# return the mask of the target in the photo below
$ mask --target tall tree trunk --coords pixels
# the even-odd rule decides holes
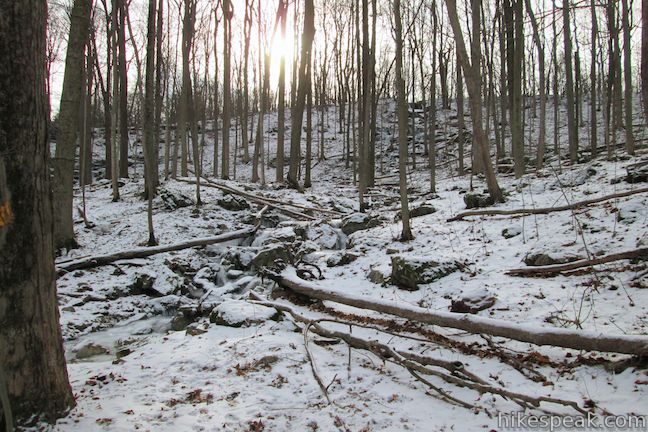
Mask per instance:
[[[648,124],[648,25],[642,25],[641,54],[641,87],[643,103],[644,117]],[[648,23],[648,0],[642,0],[642,23]]]
[[[464,148],[465,140],[465,136],[464,132],[466,127],[465,125],[464,110],[464,94],[463,73],[459,61],[459,57],[457,53],[456,76],[456,104],[458,131],[458,165],[459,175],[462,176],[465,174],[464,157],[465,153]]]
[[[594,158],[597,156],[598,136],[597,111],[597,91],[596,93],[597,79],[596,59],[598,48],[597,42],[598,36],[598,20],[596,12],[596,7],[595,0],[591,0],[590,4],[591,14],[591,21],[592,25],[591,34],[592,45],[591,52],[590,79],[590,147],[591,157]]]
[[[159,143],[161,127],[161,117],[164,99],[162,69],[163,70],[163,27],[164,23],[163,0],[159,0],[157,8],[156,28],[155,45],[156,49],[155,68],[155,99],[154,130],[155,144],[153,147],[152,159],[154,163],[152,164],[151,177],[152,185],[155,189],[159,184],[159,170],[160,148]],[[164,144],[165,148],[169,145],[166,138]]]
[[[286,63],[285,52],[281,52],[278,89],[278,123],[277,146],[276,169],[276,182],[284,182],[285,146],[285,107]],[[280,22],[281,40],[285,40],[287,19],[287,0],[280,0]]]
[[[531,20],[534,41],[538,52],[539,76],[539,83],[538,85],[540,101],[540,113],[536,161],[536,167],[539,171],[543,166],[546,147],[546,93],[545,84],[546,80],[545,65],[545,51],[543,42],[541,39],[537,21],[531,5],[531,0],[525,0],[527,11]]]
[[[524,42],[524,35],[523,0],[514,0],[514,7],[513,16],[514,37],[512,41],[513,45],[513,49],[508,51],[513,57],[510,64],[512,68],[509,72],[512,84],[511,93],[511,127],[512,147],[514,163],[514,169],[516,178],[520,178],[525,172],[524,137],[523,125],[524,119],[523,112],[524,108],[524,104],[522,96],[523,76]]]
[[[313,41],[315,33],[314,18],[314,4],[313,0],[304,0],[304,26],[302,36],[300,59],[300,64],[298,74],[298,86],[295,104],[292,110],[292,122],[290,156],[290,165],[287,179],[290,186],[300,190],[298,179],[298,170],[300,163],[300,152],[302,128],[304,110],[308,89],[308,76],[311,63],[311,53]]]
[[[396,76],[397,104],[399,141],[399,177],[401,208],[402,230],[400,238],[401,241],[409,241],[414,239],[410,224],[410,217],[407,186],[407,158],[408,114],[405,84],[403,77],[403,41],[401,11],[401,0],[394,0],[393,6],[394,10],[394,17],[396,44]]]
[[[625,89],[624,98],[626,147],[626,151],[631,155],[635,155],[635,144],[633,128],[633,103],[632,70],[631,47],[631,39],[630,12],[628,4],[628,0],[622,0],[622,7],[623,9],[622,18],[624,57],[624,73]],[[644,23],[646,26],[648,23]]]
[[[45,0],[0,0],[0,56],[2,63],[0,76],[0,155],[11,155],[5,160],[0,156],[0,343],[0,379],[6,386],[14,424],[9,424],[9,430],[15,425],[20,426],[40,415],[42,420],[51,421],[65,414],[74,403],[66,368],[57,302],[53,244],[52,197],[50,187],[47,130],[49,112],[46,91],[45,39],[47,7]],[[87,23],[79,29],[79,40],[74,45],[82,47],[87,36]],[[83,14],[80,10],[72,17],[78,26]],[[78,4],[81,10],[90,9],[89,1]],[[74,104],[74,117],[78,117],[78,104]],[[0,419],[3,428],[9,419]],[[81,50],[81,60],[76,66],[83,67]]]
[[[252,17],[252,11],[254,0],[250,4],[250,0],[245,0],[245,10],[243,36],[244,40],[243,39],[244,46],[242,80],[243,78],[243,99],[242,103],[243,107],[241,114],[242,127],[241,139],[241,145],[243,149],[243,162],[248,163],[250,159],[249,152],[249,145],[247,132],[248,128],[249,98],[249,74],[248,69],[251,31]],[[259,22],[259,33],[261,26]]]
[[[119,137],[120,141],[119,162],[119,176],[123,178],[128,178],[128,161],[129,145],[128,122],[128,81],[126,51],[126,16],[128,12],[126,0],[114,0],[118,6],[119,18],[119,24],[117,28],[118,50],[118,58],[119,96]]]
[[[53,192],[54,196],[54,223],[55,227],[54,238],[56,248],[70,248],[77,247],[73,227],[73,194],[74,172],[77,143],[77,133],[80,127],[79,122],[79,111],[81,103],[83,85],[82,81],[84,66],[84,50],[88,39],[91,8],[92,4],[91,0],[75,0],[71,15],[70,31],[59,116],[60,132],[52,165],[54,170]]]
[[[570,15],[570,0],[563,0],[564,47],[565,53],[566,87],[569,147],[570,164],[576,164],[578,157],[577,126],[577,122],[575,110],[574,85],[573,69],[572,67],[573,61],[571,36]]]
[[[144,132],[144,141],[143,145],[145,162],[145,185],[148,208],[147,215],[148,229],[149,233],[148,246],[158,245],[155,237],[152,212],[152,202],[156,186],[153,174],[154,170],[153,165],[157,165],[157,159],[155,159],[155,154],[154,147],[159,147],[159,140],[156,134],[155,111],[155,100],[156,96],[155,85],[156,17],[156,0],[149,0],[147,35],[147,48],[145,86],[144,113],[144,120],[143,124]]]
[[[224,179],[229,179],[230,167],[229,169],[230,159],[230,131],[231,121],[230,117],[231,113],[231,44],[233,8],[232,10],[231,0],[223,0],[222,5],[224,17],[224,57],[223,96],[223,107],[222,154],[221,159],[222,163],[221,168],[221,177]]]
[[[497,181],[490,157],[489,141],[483,129],[481,117],[482,113],[481,82],[481,70],[480,65],[475,65],[471,64],[466,48],[461,29],[457,12],[456,0],[446,0],[446,4],[448,11],[449,19],[455,38],[460,60],[460,65],[463,69],[470,101],[471,111],[473,118],[473,134],[474,138],[480,147],[480,155],[482,159],[483,166],[490,197],[496,202],[504,202],[504,198]],[[480,31],[478,25],[473,31],[473,37],[478,37]],[[474,14],[479,14],[479,8],[471,12]]]

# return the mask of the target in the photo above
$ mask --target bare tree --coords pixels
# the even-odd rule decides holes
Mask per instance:
[[[222,2],[224,29],[223,41],[224,45],[223,100],[223,107],[222,154],[221,177],[224,179],[229,179],[230,146],[229,137],[230,139],[231,94],[231,43],[233,8],[231,4],[231,0],[223,0]]]
[[[498,202],[504,202],[504,198],[497,181],[490,157],[489,141],[483,129],[482,120],[481,73],[481,69],[479,64],[471,64],[463,37],[457,13],[456,0],[446,0],[446,4],[450,22],[456,42],[459,55],[460,65],[463,69],[466,80],[466,86],[468,91],[473,122],[473,135],[476,142],[479,147],[479,154],[482,159],[483,167],[490,196],[493,201]],[[472,12],[473,14],[473,25],[479,22],[480,8],[474,8]],[[478,24],[473,30],[473,37],[477,37],[480,30]],[[473,56],[480,54],[473,52]]]
[[[292,122],[290,156],[290,165],[287,180],[289,185],[294,188],[300,189],[298,178],[298,170],[300,163],[300,152],[302,128],[304,110],[309,86],[309,77],[311,65],[311,53],[313,41],[315,33],[314,16],[314,4],[313,0],[304,0],[304,23],[302,37],[300,59],[300,64],[297,78],[298,86],[295,103],[292,109]]]
[[[73,227],[73,190],[75,158],[79,126],[79,113],[82,97],[84,61],[84,50],[88,39],[91,8],[92,4],[91,0],[75,0],[71,15],[70,33],[66,57],[66,64],[59,115],[60,132],[56,148],[55,157],[52,163],[54,170],[53,192],[54,196],[54,222],[56,229],[54,233],[55,244],[56,248],[68,248],[77,247]]]
[[[402,230],[400,238],[401,241],[409,241],[414,239],[411,229],[407,185],[407,156],[408,114],[405,84],[403,77],[403,41],[401,11],[401,4],[400,0],[394,0],[393,4],[394,14],[394,22],[396,49],[396,78],[398,126],[399,136],[398,140],[399,144],[399,179],[401,208]]]
[[[566,89],[568,130],[569,144],[569,150],[570,164],[576,163],[578,156],[577,119],[576,118],[574,92],[574,83],[572,63],[573,62],[570,19],[570,0],[563,0],[563,7],[564,44],[565,58],[566,81],[565,85]]]
[[[59,320],[53,245],[52,196],[50,190],[49,157],[47,132],[49,105],[46,89],[45,37],[47,3],[43,0],[0,0],[0,57],[2,61],[0,72],[0,320],[0,385],[6,393],[10,407],[5,406],[0,428],[11,430],[16,426],[26,426],[26,422],[42,419],[50,422],[63,415],[75,404],[68,379]],[[82,47],[87,35],[81,26],[79,43]],[[82,21],[83,12],[78,11],[74,21]],[[82,11],[90,5],[79,4]],[[2,155],[10,155],[5,161]],[[83,67],[82,60],[77,66]]]

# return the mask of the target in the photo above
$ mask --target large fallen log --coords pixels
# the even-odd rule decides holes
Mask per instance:
[[[608,335],[600,333],[559,328],[539,328],[526,324],[488,318],[467,314],[458,314],[442,311],[435,311],[413,306],[404,306],[381,300],[343,293],[300,278],[294,268],[289,268],[271,277],[282,286],[300,294],[315,299],[331,301],[363,309],[367,309],[400,317],[418,322],[463,330],[475,334],[486,334],[536,344],[591,351],[611,352],[638,355],[648,355],[648,336]]]
[[[460,221],[469,216],[485,216],[508,215],[519,215],[542,214],[572,210],[613,199],[620,198],[642,193],[648,192],[648,187],[639,189],[621,192],[578,202],[566,205],[546,208],[533,208],[511,209],[487,209],[462,212],[451,218],[447,219],[447,222]]]
[[[644,259],[648,258],[648,247],[639,249],[621,252],[590,259],[581,260],[563,264],[540,266],[512,269],[506,272],[507,275],[518,276],[549,276],[581,268],[627,259]]]
[[[191,248],[211,245],[248,237],[254,234],[259,229],[262,216],[268,209],[267,205],[255,215],[257,222],[254,227],[242,229],[215,236],[196,239],[184,242],[174,244],[139,248],[108,254],[84,257],[74,260],[59,263],[56,267],[58,276],[61,276],[72,271],[93,268],[109,264],[121,260],[144,258],[158,254],[163,253]]]
[[[92,256],[62,263],[56,266],[58,275],[60,276],[72,271],[97,267],[105,265],[121,260],[143,258],[162,253],[186,249],[194,247],[211,245],[248,237],[255,233],[256,228],[247,228],[215,236],[196,239],[185,242],[168,245],[149,247],[145,247],[109,254]]]

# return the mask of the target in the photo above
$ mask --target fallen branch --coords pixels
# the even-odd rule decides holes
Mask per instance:
[[[327,319],[312,320],[298,313],[291,307],[281,303],[265,301],[254,293],[253,298],[259,299],[253,303],[275,308],[291,315],[295,321],[303,324],[314,332],[324,337],[342,340],[351,347],[368,351],[372,353],[384,361],[389,361],[404,367],[418,380],[437,392],[442,400],[470,409],[475,408],[474,405],[458,399],[419,375],[424,374],[434,376],[458,387],[469,388],[481,394],[494,394],[506,399],[510,399],[524,408],[533,407],[540,407],[542,402],[556,404],[570,407],[582,414],[588,414],[576,402],[543,396],[535,397],[515,392],[499,387],[490,385],[462,367],[458,368],[464,376],[452,375],[424,366],[428,365],[437,366],[448,370],[453,373],[458,372],[456,365],[444,361],[393,349],[387,345],[375,340],[369,340],[344,332],[326,329],[319,324],[324,321],[345,325],[358,325],[353,323]],[[318,378],[318,384],[322,385]]]
[[[558,328],[539,328],[525,324],[493,319],[467,314],[458,314],[441,311],[432,311],[423,308],[411,306],[405,307],[392,303],[344,293],[326,288],[298,277],[294,269],[289,268],[271,277],[282,286],[298,293],[315,299],[331,301],[359,308],[366,309],[397,316],[421,323],[436,325],[463,330],[475,334],[487,334],[540,345],[545,345],[582,350],[644,355],[648,355],[648,336],[614,335],[607,335],[599,333]]]
[[[285,206],[274,203],[264,198],[253,195],[246,192],[223,185],[208,181],[208,183],[201,183],[201,186],[215,188],[231,194],[238,195],[258,204],[265,205],[276,209],[296,219],[317,220],[315,217],[298,211],[287,208]],[[179,178],[176,180],[191,184],[196,184],[196,180],[184,179]]]
[[[505,274],[515,276],[548,276],[585,267],[590,267],[595,265],[628,259],[644,259],[648,258],[648,247],[639,249],[606,255],[598,258],[581,260],[563,264],[522,268],[508,270]]]
[[[566,205],[554,207],[530,209],[487,209],[462,212],[451,218],[447,219],[447,222],[460,221],[469,216],[483,216],[508,215],[548,214],[549,213],[570,210],[588,206],[597,203],[613,199],[620,198],[642,193],[648,192],[648,187],[639,189],[621,192],[600,197],[582,201]]]
[[[75,260],[62,263],[56,266],[58,276],[61,276],[72,271],[97,267],[107,265],[119,260],[143,258],[162,253],[215,244],[248,237],[254,234],[259,228],[262,215],[268,210],[267,206],[256,214],[257,224],[253,227],[239,230],[215,236],[191,240],[186,242],[152,247],[145,247],[109,254],[86,257]]]

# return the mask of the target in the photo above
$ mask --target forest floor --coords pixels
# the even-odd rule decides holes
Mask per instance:
[[[379,133],[386,157],[380,159],[381,174],[368,199],[374,227],[348,234],[350,218],[314,212],[314,220],[300,221],[270,208],[254,238],[117,262],[112,265],[66,273],[57,280],[69,376],[78,405],[50,430],[235,431],[480,431],[503,430],[502,417],[521,410],[512,400],[451,385],[432,375],[424,379],[471,407],[451,404],[406,369],[363,350],[349,349],[345,343],[305,333],[288,315],[249,302],[250,292],[290,306],[311,319],[328,318],[343,320],[351,316],[367,324],[391,320],[388,332],[354,326],[352,334],[405,351],[459,363],[490,385],[538,397],[542,395],[572,401],[596,415],[648,415],[648,370],[645,362],[626,355],[584,352],[486,337],[436,326],[417,326],[400,319],[327,301],[311,304],[277,294],[275,282],[258,274],[260,263],[297,255],[322,270],[321,286],[349,294],[437,311],[449,311],[453,301],[484,304],[476,315],[543,328],[562,327],[616,335],[648,335],[648,282],[646,261],[620,261],[548,278],[512,277],[505,271],[543,261],[574,260],[648,246],[648,193],[611,200],[580,209],[539,215],[478,217],[452,222],[446,220],[465,210],[464,195],[471,190],[470,175],[458,176],[451,156],[457,149],[446,145],[455,131],[447,128],[439,133],[439,162],[437,194],[429,194],[429,174],[422,151],[409,178],[411,208],[427,207],[430,213],[411,219],[415,240],[399,243],[400,227],[392,106],[383,106]],[[550,207],[647,186],[625,182],[626,166],[646,160],[646,156],[620,157],[614,161],[596,160],[569,167],[553,158],[544,170],[516,179],[510,174],[498,175],[508,200],[497,209]],[[202,206],[194,205],[195,186],[179,179],[164,181],[153,203],[157,239],[163,246],[252,226],[260,205],[228,196],[218,188],[202,187]],[[59,265],[70,259],[144,247],[148,238],[142,178],[136,175],[122,182],[120,202],[112,202],[110,183],[100,179],[86,189],[86,209],[91,228],[77,220],[76,231],[80,247],[58,258]],[[275,169],[267,168],[268,185],[249,184],[250,165],[237,161],[237,181],[213,181],[286,202],[329,209],[351,215],[359,209],[352,171],[342,161],[342,140],[331,115],[325,143],[327,157],[313,168],[313,187],[302,193],[272,184]],[[392,257],[448,263],[449,274],[406,291],[392,283]],[[579,414],[568,406],[544,404],[526,413]],[[328,403],[313,373],[307,349],[330,398]],[[211,172],[212,140],[205,149],[206,174]],[[485,188],[483,179],[475,175],[471,185],[479,193]],[[350,326],[323,322],[324,327],[348,332]],[[103,152],[100,137],[95,149],[98,158]]]

